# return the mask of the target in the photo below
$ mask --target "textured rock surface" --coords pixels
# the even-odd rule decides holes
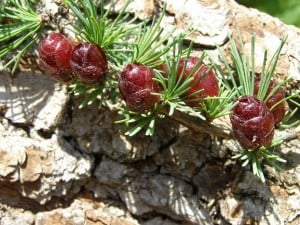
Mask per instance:
[[[104,224],[117,225],[121,224],[128,225],[138,225],[139,223],[134,219],[123,209],[108,205],[100,201],[92,201],[87,198],[81,198],[75,200],[66,208],[59,208],[51,211],[45,212],[40,212],[36,214],[35,221],[35,225],[42,225],[65,224],[79,225],[86,224],[90,225],[95,224]]]
[[[0,182],[6,185],[15,183],[14,190],[8,190],[18,192],[21,197],[34,200],[41,204],[45,204],[46,202],[51,200],[54,196],[61,197],[78,193],[82,185],[90,178],[93,165],[93,157],[79,152],[75,151],[70,144],[53,134],[52,139],[42,140],[34,140],[30,138],[14,136],[6,137],[0,144],[1,165],[0,170]],[[8,201],[10,200],[2,193],[4,198]],[[3,140],[4,136],[0,137]]]
[[[230,33],[228,16],[229,9],[223,0],[219,1],[199,1],[195,0],[183,1],[177,1],[167,0],[163,1],[167,4],[167,12],[174,16],[175,26],[186,31],[188,27],[188,29],[194,32],[188,38],[193,40],[198,44],[207,47],[214,47],[217,45],[223,45],[228,38],[228,36]]]
[[[63,112],[64,106],[68,100],[68,96],[65,88],[47,76],[37,73],[27,72],[12,79],[8,74],[0,74],[1,81],[0,94],[1,103],[8,107],[5,117],[13,123],[27,125],[32,125],[35,130],[45,129],[46,130],[50,130],[57,125]]]
[[[267,184],[263,184],[249,172],[249,168],[241,168],[239,163],[231,159],[232,155],[239,151],[235,141],[200,136],[170,121],[159,123],[154,137],[137,136],[132,138],[124,136],[124,128],[113,123],[119,115],[105,108],[99,110],[95,104],[82,109],[78,109],[81,99],[68,96],[64,87],[42,74],[26,71],[12,79],[6,74],[0,74],[0,225],[54,224],[123,225],[229,224],[293,225],[300,224],[300,193],[299,189],[300,173],[299,138],[288,141],[277,152],[288,161],[283,167],[285,172],[277,173],[266,165]],[[237,35],[236,29],[240,30],[247,51],[250,45],[250,39],[252,32],[257,34],[256,59],[258,64],[257,71],[261,70],[262,51],[273,53],[282,37],[288,33],[288,39],[280,59],[276,74],[277,80],[283,80],[291,75],[295,80],[286,91],[290,92],[299,89],[300,75],[300,30],[294,27],[282,24],[279,20],[254,10],[239,6],[233,1],[218,0],[206,1],[187,0],[181,1],[168,1],[141,0],[132,2],[127,9],[142,19],[151,16],[162,9],[163,2],[167,3],[167,13],[163,22],[167,30],[176,27],[183,29],[188,26],[196,32],[189,38],[202,48],[208,48],[212,55],[218,54],[214,48],[217,43],[226,49],[228,45],[228,34]],[[66,23],[60,1],[47,0],[46,13]],[[116,12],[125,1],[120,0],[115,5]],[[276,135],[294,132],[295,130],[277,131]]]

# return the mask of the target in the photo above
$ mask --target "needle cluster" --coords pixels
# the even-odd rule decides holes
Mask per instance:
[[[254,173],[264,182],[262,163],[264,161],[280,171],[280,167],[275,162],[285,161],[272,151],[286,138],[275,136],[276,128],[289,127],[300,123],[285,124],[287,120],[293,117],[300,105],[296,100],[300,95],[285,96],[283,89],[288,80],[277,84],[273,77],[278,60],[286,38],[285,36],[272,58],[267,61],[267,51],[264,55],[263,68],[259,74],[255,73],[255,35],[253,35],[250,57],[244,53],[242,39],[238,46],[233,38],[229,38],[231,63],[226,58],[223,49],[218,47],[220,58],[225,69],[207,52],[196,53],[193,49],[193,42],[188,46],[184,44],[188,32],[175,36],[175,29],[165,33],[162,24],[165,13],[165,7],[157,17],[145,21],[141,21],[125,12],[130,2],[129,0],[117,14],[114,11],[114,0],[107,5],[104,0],[97,1],[89,0],[64,0],[65,4],[78,20],[71,28],[77,38],[72,40],[62,34],[53,32],[43,36],[38,48],[40,66],[53,78],[65,84],[73,95],[82,95],[85,99],[79,107],[84,107],[98,100],[100,107],[114,105],[120,116],[116,123],[123,124],[127,127],[126,135],[132,136],[142,131],[147,135],[154,135],[156,121],[169,117],[195,131],[219,137],[234,137],[241,146],[241,153],[234,157],[243,161],[243,166],[251,165]],[[14,63],[12,71],[16,69],[17,63],[26,50],[35,43],[41,28],[41,19],[32,7],[32,1],[10,0],[8,5],[0,9],[0,45],[0,54],[1,58],[16,50],[21,49],[6,63],[4,68]],[[229,134],[221,129],[213,126],[211,121],[228,115],[233,129]],[[288,110],[288,100],[297,105],[293,111]]]

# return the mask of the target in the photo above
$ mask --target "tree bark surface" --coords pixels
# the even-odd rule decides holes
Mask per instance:
[[[263,184],[246,168],[241,167],[240,163],[230,158],[241,150],[227,131],[230,127],[228,120],[217,121],[219,133],[220,127],[224,127],[224,138],[205,135],[199,130],[190,130],[179,124],[181,116],[174,120],[168,118],[157,124],[155,135],[149,138],[140,133],[134,137],[125,136],[123,127],[114,123],[119,115],[107,108],[97,109],[97,104],[78,109],[81,99],[69,96],[64,87],[47,76],[37,71],[23,71],[14,78],[5,73],[0,74],[0,225],[52,225],[57,224],[120,225],[133,225],[226,224],[295,225],[300,224],[300,166],[299,139],[300,127],[282,131],[277,130],[275,135],[286,134],[299,136],[282,144],[277,153],[288,161],[282,165],[284,171],[279,173],[264,165],[267,182]],[[280,57],[274,78],[280,82],[292,76],[293,80],[284,91],[288,94],[300,89],[300,29],[293,26],[284,24],[279,20],[261,12],[241,6],[231,0],[185,0],[181,1],[163,0],[133,0],[128,7],[129,12],[135,14],[141,19],[152,17],[162,10],[163,3],[167,2],[166,15],[162,23],[166,31],[176,27],[178,31],[189,28],[195,31],[186,39],[195,41],[195,54],[205,49],[218,59],[217,45],[222,46],[227,54],[229,35],[237,39],[240,32],[246,52],[250,50],[252,33],[256,34],[256,71],[260,72],[265,49],[270,55],[275,52],[282,37],[289,35]],[[61,1],[42,1],[46,3],[45,12],[59,18],[60,8],[64,7]],[[120,0],[114,4],[117,12],[126,1]],[[61,23],[67,23],[66,19]]]

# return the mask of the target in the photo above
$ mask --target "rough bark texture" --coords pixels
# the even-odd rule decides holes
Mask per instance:
[[[0,224],[6,225],[41,225],[49,224],[128,225],[225,224],[270,224],[275,225],[284,224],[293,225],[300,224],[300,173],[299,138],[284,143],[277,152],[288,161],[284,166],[284,172],[277,173],[266,165],[264,169],[267,177],[267,184],[262,184],[247,168],[243,168],[230,158],[240,150],[234,140],[213,138],[196,134],[170,120],[159,123],[154,137],[146,137],[141,134],[131,138],[124,135],[123,127],[113,124],[118,115],[105,108],[98,110],[94,104],[83,109],[78,109],[80,99],[69,96],[64,87],[39,72],[23,72],[13,79],[7,74],[0,74]],[[278,20],[260,12],[237,5],[234,1],[216,0],[199,1],[193,0],[176,1],[134,0],[127,9],[141,18],[149,17],[161,10],[162,2],[167,2],[167,15],[163,22],[167,30],[175,26],[182,30],[189,26],[196,31],[190,38],[196,42],[198,50],[209,49],[213,55],[217,55],[216,44],[227,47],[229,33],[236,37],[238,29],[242,35],[246,46],[250,47],[250,38],[252,33],[257,33],[257,63],[261,62],[264,50],[273,53],[277,48],[280,38],[287,34],[288,39],[281,55],[275,78],[281,81],[292,75],[294,81],[285,92],[289,93],[300,88],[300,30],[292,26],[285,25]],[[57,17],[61,23],[66,23],[58,15],[62,10],[59,1],[45,1],[47,6],[45,11]],[[119,0],[115,6],[117,11],[125,1]],[[299,128],[280,132],[291,133],[300,132]]]

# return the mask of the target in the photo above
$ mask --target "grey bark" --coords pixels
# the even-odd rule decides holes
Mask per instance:
[[[275,132],[297,133],[299,137],[283,144],[277,152],[288,161],[283,167],[285,172],[278,173],[266,165],[264,169],[267,176],[266,184],[261,183],[247,168],[242,168],[239,163],[230,158],[240,150],[234,140],[212,137],[194,132],[170,119],[158,124],[154,137],[146,137],[140,134],[132,138],[125,136],[123,127],[114,123],[118,115],[107,108],[98,110],[96,105],[91,105],[83,109],[79,109],[80,99],[69,96],[64,87],[40,72],[26,71],[11,79],[6,73],[0,74],[0,224],[6,225],[21,224],[93,224],[164,225],[187,224],[284,224],[293,225],[300,224],[300,185],[299,127],[291,130]],[[288,87],[287,94],[299,89],[300,73],[300,29],[284,24],[277,19],[255,10],[243,7],[230,0],[200,1],[194,0],[174,1],[134,0],[129,6],[128,10],[143,19],[151,16],[161,9],[163,2],[167,2],[167,15],[163,22],[166,30],[176,26],[179,30],[189,27],[195,31],[188,39],[195,41],[197,47],[209,50],[211,54],[217,56],[216,45],[222,45],[225,50],[228,46],[228,36],[237,37],[237,29],[241,33],[247,50],[250,45],[250,37],[254,32],[257,36],[256,57],[258,65],[257,71],[261,70],[262,54],[266,48],[270,53],[275,51],[280,39],[288,33],[288,39],[279,60],[275,78],[281,81],[292,75],[293,81]],[[46,1],[47,5],[45,12],[57,16],[62,6],[59,1]],[[114,9],[118,10],[125,1],[117,1]],[[228,126],[228,120],[216,121],[223,126]]]

